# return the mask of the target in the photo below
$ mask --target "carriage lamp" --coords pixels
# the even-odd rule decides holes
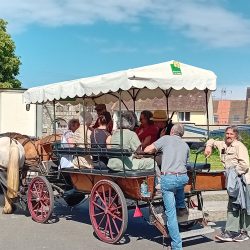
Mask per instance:
[[[29,111],[30,109],[30,104],[26,104],[26,111]]]

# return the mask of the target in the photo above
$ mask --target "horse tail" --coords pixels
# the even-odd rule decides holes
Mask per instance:
[[[19,186],[19,149],[17,144],[15,141],[11,141],[9,155],[9,159],[7,171],[7,197],[9,198],[13,198],[17,197],[17,194]]]

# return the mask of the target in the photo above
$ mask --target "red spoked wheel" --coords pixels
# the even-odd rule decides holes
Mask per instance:
[[[38,176],[38,177],[33,178],[30,183],[28,189],[27,199],[28,207],[30,213],[33,220],[39,223],[43,223],[47,222],[51,215],[53,211],[54,205],[54,198],[53,191],[51,185],[46,178],[42,176]]]
[[[125,198],[122,191],[119,186],[115,183],[111,181],[107,180],[101,180],[95,184],[91,192],[90,198],[89,211],[91,222],[94,230],[98,238],[103,241],[107,243],[116,243],[121,239],[127,228],[128,218],[128,212]]]

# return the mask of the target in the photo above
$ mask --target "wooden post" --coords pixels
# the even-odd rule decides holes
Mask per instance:
[[[208,106],[208,90],[207,87],[204,91],[205,93],[206,107],[206,112],[207,126],[207,137],[209,140],[210,135],[209,120],[209,115],[208,111],[209,113]]]

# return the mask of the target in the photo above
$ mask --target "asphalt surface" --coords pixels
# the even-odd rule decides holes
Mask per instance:
[[[165,239],[164,248],[163,247],[163,238],[157,229],[153,226],[148,225],[142,218],[133,218],[133,211],[130,211],[128,227],[124,237],[120,243],[115,245],[106,244],[96,238],[93,232],[88,213],[88,201],[72,209],[68,207],[63,200],[56,203],[55,209],[52,218],[48,224],[39,224],[33,221],[28,213],[19,209],[12,215],[4,215],[0,214],[0,250],[39,250],[43,249],[74,250],[86,249],[90,250],[109,249],[152,249],[168,249],[169,241]],[[244,250],[250,249],[250,240],[240,243],[219,243],[214,241],[214,235],[219,232],[221,226],[224,226],[225,222],[222,221],[214,223],[212,227],[216,228],[216,232],[203,236],[198,236],[186,239],[183,242],[184,249],[204,250],[209,249],[235,250],[237,248]],[[146,216],[147,212],[144,208],[143,212]],[[1,206],[0,213],[2,208]]]

